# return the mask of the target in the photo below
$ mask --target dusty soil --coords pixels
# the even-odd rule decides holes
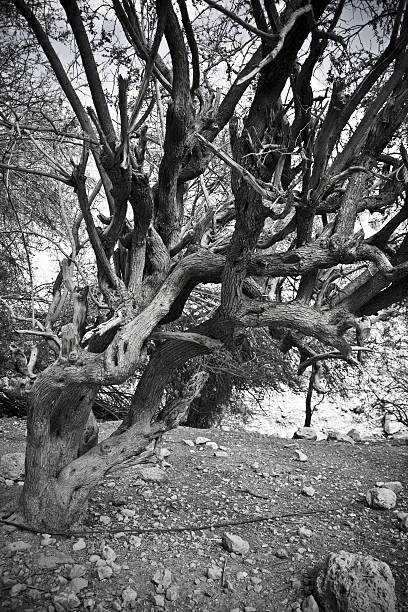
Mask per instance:
[[[299,604],[312,589],[314,568],[331,552],[343,550],[368,554],[388,563],[394,575],[400,612],[408,611],[408,535],[399,532],[395,511],[368,509],[361,495],[377,481],[400,480],[405,488],[398,495],[397,510],[408,511],[408,446],[398,440],[369,442],[353,445],[341,442],[285,440],[241,431],[179,429],[165,436],[162,445],[170,451],[165,469],[169,481],[162,484],[142,482],[135,467],[111,475],[93,494],[83,534],[85,548],[77,551],[72,548],[81,535],[67,538],[59,536],[45,546],[42,536],[2,525],[0,529],[0,558],[2,610],[57,612],[68,609],[67,599],[59,595],[81,586],[71,604],[78,610],[124,610],[122,592],[128,586],[138,592],[133,609],[140,611],[164,609],[158,605],[163,587],[157,588],[152,580],[158,569],[170,569],[173,601],[165,600],[166,611],[231,611],[284,612],[297,609]],[[0,453],[24,450],[24,421],[3,418],[0,422]],[[116,553],[113,576],[102,580],[98,576],[96,563],[89,560],[92,554],[100,555],[103,544],[108,544]],[[224,532],[236,533],[250,543],[250,552],[244,556],[228,553],[222,548],[221,537]],[[227,457],[216,457],[209,447],[189,447],[182,439],[195,439],[200,434],[227,448]],[[1,505],[4,517],[9,503],[18,496],[19,484],[0,487]],[[209,524],[241,521],[275,515],[273,520],[199,530]],[[28,550],[15,553],[6,552],[3,545],[21,540],[31,545]],[[43,567],[44,557],[55,556],[61,553],[68,555],[49,569]],[[206,576],[210,567],[220,567],[222,576],[213,580]],[[295,449],[301,449],[309,458],[305,463],[294,461]],[[314,486],[316,494],[309,498],[301,492],[304,485]],[[185,531],[160,532],[161,528],[190,527]],[[128,529],[158,531],[130,535]],[[303,536],[297,531],[307,527],[313,533]],[[69,579],[78,574],[84,579],[81,584]],[[112,430],[112,424],[104,424],[105,434]]]

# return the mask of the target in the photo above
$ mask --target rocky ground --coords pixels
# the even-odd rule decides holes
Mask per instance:
[[[179,429],[165,436],[161,451],[160,471],[144,473],[134,467],[112,474],[93,494],[84,530],[70,538],[29,533],[3,524],[0,530],[0,558],[2,610],[49,612],[73,609],[103,611],[134,609],[138,611],[211,611],[282,612],[297,610],[312,591],[317,566],[329,553],[343,550],[371,555],[389,564],[395,579],[399,612],[408,611],[408,534],[399,530],[396,511],[408,511],[408,446],[401,440],[371,441],[354,444],[343,442],[288,440],[239,431]],[[403,490],[397,493],[397,505],[395,509],[381,510],[368,507],[364,495],[377,481],[402,482]],[[0,454],[24,450],[24,421],[3,418],[0,422]],[[4,518],[17,496],[21,483],[0,483],[1,506]],[[209,438],[213,444],[194,444],[198,436]],[[247,544],[232,538],[232,543],[225,534],[241,537]],[[104,424],[105,435],[112,431],[112,424]],[[237,550],[228,553],[226,546]]]

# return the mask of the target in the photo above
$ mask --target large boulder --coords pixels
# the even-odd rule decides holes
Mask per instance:
[[[1,456],[0,461],[0,477],[5,478],[3,479],[17,480],[24,474],[25,470],[25,455],[22,453],[17,452],[13,453],[8,453]]]
[[[316,587],[319,604],[325,612],[395,612],[396,607],[395,582],[391,571],[388,565],[369,556],[342,551],[338,553],[331,553],[328,557],[316,580]]]
[[[366,492],[366,498],[367,504],[371,507],[375,508],[388,510],[394,508],[397,500],[396,495],[394,491],[388,488],[382,487],[373,487]]]
[[[294,439],[303,439],[310,440],[314,441],[317,440],[317,434],[315,430],[313,428],[309,427],[302,427],[297,429],[293,436]]]

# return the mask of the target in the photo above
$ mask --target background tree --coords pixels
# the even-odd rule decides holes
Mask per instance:
[[[361,336],[359,319],[405,298],[408,269],[405,246],[407,157],[403,144],[408,106],[408,13],[405,0],[387,3],[387,7],[323,0],[289,2],[280,12],[273,1],[236,3],[230,10],[210,0],[188,8],[184,1],[160,0],[154,5],[112,0],[103,13],[75,0],[28,5],[24,0],[13,0],[16,35],[33,40],[76,118],[63,138],[79,145],[67,161],[45,151],[42,164],[49,165],[54,179],[72,189],[69,196],[64,187],[61,210],[67,210],[66,198],[75,197],[77,206],[65,226],[72,252],[63,259],[44,331],[61,350],[57,359],[37,376],[30,392],[25,481],[19,508],[26,521],[44,531],[67,529],[82,517],[91,488],[112,468],[144,455],[154,441],[184,418],[187,408],[200,393],[207,377],[201,370],[192,377],[175,398],[165,402],[165,390],[175,372],[188,361],[220,349],[233,350],[244,329],[262,327],[277,340],[285,353],[295,347],[301,356],[300,371],[331,358],[354,363],[355,335]],[[81,454],[83,435],[99,387],[125,382],[137,369],[142,373],[123,422],[111,437]],[[215,311],[188,329],[172,330],[194,288],[204,283],[221,283],[220,298]],[[74,276],[84,226],[96,267],[97,296]],[[72,299],[72,321],[58,329],[55,313],[64,290]],[[380,230],[370,234],[363,229],[368,213],[384,217]],[[89,321],[88,297],[100,304],[97,320]],[[23,170],[6,160],[1,167],[12,174]],[[91,180],[93,176],[103,195],[99,205]],[[4,119],[14,131],[16,120],[9,110]],[[44,138],[44,126],[37,126],[38,137]],[[69,55],[70,40],[76,53]],[[57,122],[54,134],[62,131]]]

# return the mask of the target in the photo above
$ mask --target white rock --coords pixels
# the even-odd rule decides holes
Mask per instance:
[[[136,548],[140,546],[142,541],[140,537],[135,535],[131,535],[129,538],[129,543],[131,546]]]
[[[101,558],[99,555],[94,554],[89,557],[89,561],[92,563],[95,563],[102,559]]]
[[[312,537],[313,533],[314,532],[306,527],[300,527],[298,530],[298,535],[301,537],[305,537],[309,538]]]
[[[138,594],[137,593],[133,588],[129,587],[127,587],[122,591],[121,596],[123,604],[126,607],[134,607],[134,603],[136,602]]]
[[[136,513],[137,512],[133,509],[126,508],[122,508],[120,511],[123,516],[128,517],[134,517]]]
[[[233,552],[237,554],[245,555],[249,552],[250,548],[249,542],[241,538],[240,536],[225,532],[222,536],[222,543],[224,548],[229,552]]]
[[[159,607],[163,607],[164,609],[165,604],[165,600],[164,595],[158,594],[153,596],[154,605],[155,605]]]
[[[228,457],[228,452],[224,451],[215,451],[214,454],[215,457],[222,458]]]
[[[366,495],[366,499],[367,503],[370,507],[382,509],[393,509],[396,505],[396,494],[391,489],[380,487],[376,487],[367,491]]]
[[[309,427],[302,427],[297,429],[293,436],[294,439],[304,439],[313,441],[317,440],[317,434],[315,430],[313,428]]]
[[[24,541],[14,541],[16,542],[11,542],[6,545],[6,551],[9,552],[13,553],[25,551],[31,548],[31,544]]]
[[[299,450],[295,450],[295,454],[296,454],[295,460],[300,462],[304,462],[308,461],[308,457],[306,454]]]
[[[178,599],[179,593],[179,587],[174,584],[166,588],[165,595],[166,600],[171,601],[175,601]]]
[[[76,551],[82,550],[86,548],[86,543],[84,539],[83,538],[79,538],[73,545],[72,548],[75,552]]]
[[[386,482],[378,482],[376,483],[376,487],[381,487],[392,490],[395,494],[402,492],[403,488],[402,483],[399,481],[390,481]]]
[[[76,594],[77,593],[86,588],[87,588],[88,584],[88,580],[85,579],[81,577],[74,577],[69,584],[69,589]]]
[[[311,486],[304,486],[301,491],[303,495],[310,497],[312,497],[316,494],[316,490]]]
[[[0,458],[0,476],[5,479],[18,480],[25,470],[25,455],[22,453],[17,452],[13,453],[9,453],[3,454]]]
[[[151,467],[138,467],[137,470],[142,480],[149,482],[163,483],[168,481],[168,477],[164,471],[156,466]]]
[[[210,442],[212,441],[208,438],[200,436],[199,436],[195,439],[195,443],[198,447],[198,445],[204,445],[208,442]]]
[[[213,580],[217,580],[221,579],[222,575],[222,568],[212,566],[207,569],[207,576],[208,578]]]
[[[316,581],[318,600],[324,602],[324,612],[350,611],[357,612],[395,612],[396,607],[395,582],[389,566],[368,556],[341,551],[340,553],[330,553]]]
[[[213,450],[218,450],[218,448],[219,448],[217,443],[212,441],[208,441],[210,442],[206,442],[205,446]]]
[[[100,567],[97,568],[98,576],[100,580],[107,579],[111,578],[113,574],[113,571],[111,567],[107,565]]]
[[[401,430],[402,426],[402,424],[396,420],[395,416],[390,413],[387,413],[384,418],[383,427],[384,433],[387,435],[393,435],[397,433]]]
[[[102,557],[108,562],[114,562],[117,556],[115,552],[110,546],[106,545],[103,545],[101,549]]]
[[[107,525],[111,523],[111,518],[109,516],[103,515],[99,517],[99,521],[104,525]]]
[[[188,446],[190,447],[194,447],[194,441],[190,439],[183,439],[182,441]]]

